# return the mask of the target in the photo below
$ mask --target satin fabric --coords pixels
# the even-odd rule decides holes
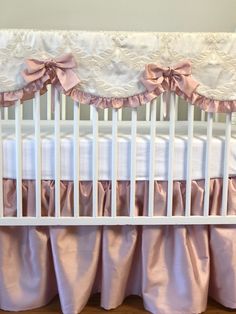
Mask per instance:
[[[76,61],[71,53],[68,53],[54,59],[45,60],[29,59],[26,60],[26,65],[27,67],[21,74],[27,83],[31,83],[37,81],[41,81],[43,84],[49,81],[53,84],[57,85],[59,81],[59,83],[66,92],[76,86],[80,82],[77,76],[73,70],[76,66]]]
[[[131,294],[140,295],[143,299],[145,308],[154,314],[188,314],[203,312],[206,307],[208,293],[219,302],[229,307],[236,307],[236,248],[234,241],[236,234],[236,226],[93,226],[59,227],[0,227],[0,308],[7,310],[23,310],[38,307],[48,303],[58,292],[63,313],[69,314],[78,313],[83,309],[92,293],[101,292],[101,306],[107,309],[115,308],[122,303],[125,297]],[[4,213],[8,216],[16,215],[15,181],[4,179]],[[42,181],[42,199],[43,215],[54,215],[54,181]],[[99,182],[98,205],[100,215],[110,215],[111,182]],[[91,215],[92,195],[92,182],[80,182],[80,197],[81,215]],[[129,182],[119,182],[117,186],[117,206],[119,215],[128,215],[129,201]],[[202,214],[204,190],[204,180],[192,182],[192,214]],[[147,214],[148,182],[140,182],[136,183],[136,215]],[[61,182],[61,195],[62,215],[70,216],[72,212],[73,182]],[[24,215],[34,215],[34,181],[23,181],[23,205]],[[167,182],[155,182],[155,214],[164,215],[166,211]],[[222,179],[212,179],[210,189],[210,214],[218,214],[220,209]],[[173,207],[175,215],[183,214],[185,191],[185,182],[174,182]],[[235,214],[235,178],[229,180],[229,206],[231,214]]]
[[[174,91],[179,89],[180,90],[189,97],[190,97],[199,84],[199,83],[194,80],[191,76],[191,64],[188,60],[184,60],[172,68],[170,67],[165,68],[160,65],[156,64],[150,64],[146,65],[144,74],[141,81],[147,89],[148,91],[152,91],[158,88],[158,89],[163,88],[163,92],[167,90],[172,90]]]
[[[127,97],[111,97],[107,98],[90,94],[76,88],[74,88],[65,93],[65,95],[69,96],[74,100],[80,103],[95,106],[95,107],[104,109],[107,108],[136,107],[144,105],[160,96],[163,92],[163,88],[161,87],[155,90],[150,92],[146,91],[142,93]],[[236,112],[236,100],[218,100],[206,97],[194,91],[189,98],[184,92],[183,94],[180,90],[175,91],[177,95],[192,104],[198,107],[202,110],[208,112],[214,112],[225,113]],[[17,100],[25,101],[31,99],[35,96],[35,92],[40,91],[40,95],[46,93],[47,87],[42,80],[38,80],[28,84],[27,86],[21,89],[15,91],[5,92],[0,92],[0,106],[6,107],[9,106],[14,105]]]
[[[54,216],[55,195],[54,184],[54,180],[43,180],[41,189],[42,191],[41,198],[42,216]],[[3,179],[4,211],[4,216],[16,216],[16,180],[12,179]],[[98,216],[109,216],[111,212],[111,181],[98,181]],[[22,180],[22,187],[23,209],[23,216],[35,216],[35,184],[34,180]],[[154,215],[163,216],[167,214],[167,181],[154,181]],[[191,189],[191,215],[203,215],[204,188],[205,184],[204,180],[193,180]],[[129,200],[130,185],[130,181],[117,181],[117,216],[128,216],[129,212],[130,198]],[[73,216],[73,181],[60,181],[61,208],[61,216]],[[142,216],[148,215],[148,181],[136,181],[135,215]],[[92,181],[81,181],[79,185],[80,201],[80,216],[92,216]],[[222,183],[222,179],[211,179],[210,184],[210,201],[209,205],[210,211],[210,215],[220,215],[221,205]],[[173,215],[184,215],[186,186],[185,181],[174,181],[173,186]],[[228,215],[236,215],[236,177],[233,177],[228,180]]]

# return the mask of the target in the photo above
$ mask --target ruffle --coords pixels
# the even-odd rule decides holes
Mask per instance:
[[[0,93],[0,105],[4,107],[6,107],[14,105],[16,101],[25,101],[33,98],[36,92],[39,91],[41,95],[45,93],[47,90],[47,84],[51,84],[49,80],[45,81],[43,79],[39,79],[35,81],[30,83],[21,89],[15,91],[11,91],[5,92]]]
[[[0,228],[0,287],[1,293],[0,308],[9,311],[19,311],[38,307],[48,303],[58,292],[63,314],[76,314],[83,310],[91,294],[101,291],[101,306],[106,309],[112,309],[118,307],[127,295],[136,294],[143,298],[145,308],[153,314],[179,314],[202,313],[206,307],[208,294],[226,307],[236,308],[236,275],[235,271],[236,255],[235,237],[236,233],[236,225],[222,226],[179,226],[116,226],[62,226],[36,227],[32,226]],[[55,181],[42,180],[42,216],[55,216]],[[98,181],[98,216],[107,216],[111,215],[111,181]],[[35,180],[22,180],[23,216],[35,216]],[[11,179],[3,179],[4,195],[4,216],[16,216],[16,181]],[[154,190],[154,215],[166,215],[167,207],[168,181],[155,181]],[[203,215],[204,203],[204,180],[193,180],[192,184],[191,215]],[[61,215],[70,217],[73,213],[73,182],[60,181]],[[148,214],[148,181],[138,181],[136,185],[135,215],[141,216]],[[81,181],[79,185],[80,199],[80,216],[92,215],[92,182]],[[129,192],[130,181],[122,181],[117,183],[117,215],[128,215],[130,200]],[[174,181],[173,192],[173,215],[183,215],[185,210],[186,181]],[[210,179],[210,215],[219,215],[221,209],[222,179]],[[236,215],[236,178],[230,178],[229,185],[228,214]],[[4,252],[11,252],[7,256]]]
[[[55,182],[52,180],[42,180],[42,191],[41,200],[42,216],[55,216]],[[9,217],[16,216],[17,201],[16,188],[16,179],[3,179],[4,205],[4,215]],[[154,181],[154,216],[167,216],[167,197],[168,181]],[[111,192],[112,188],[111,181],[98,181],[98,216],[110,216],[111,212]],[[60,181],[61,211],[61,216],[73,216],[74,199],[73,196],[74,186],[73,181]],[[35,216],[35,180],[22,180],[23,216]],[[205,179],[192,181],[191,189],[192,193],[191,200],[191,214],[202,216],[204,207],[203,201],[204,199],[204,191]],[[129,216],[129,209],[130,201],[129,197],[130,181],[118,181],[116,186],[117,190],[117,216]],[[136,196],[135,216],[148,216],[148,181],[136,181]],[[210,179],[210,215],[221,215],[221,200],[223,180],[220,178]],[[79,185],[81,216],[92,216],[92,181],[80,181]],[[174,181],[173,186],[173,216],[184,215],[185,208],[186,181]],[[236,215],[236,177],[231,177],[228,181],[228,215]]]
[[[179,95],[181,96],[187,101],[188,101],[199,108],[200,109],[206,112],[221,113],[225,113],[236,112],[236,100],[217,100],[208,98],[196,92],[194,92],[190,98],[189,98],[184,95]]]
[[[67,92],[65,92],[58,82],[55,87],[62,93],[70,97],[75,101],[79,102],[86,105],[92,105],[98,108],[104,109],[109,108],[117,108],[128,107],[135,108],[146,104],[158,97],[165,92],[168,91],[161,86],[150,92],[146,90],[142,93],[123,98],[109,97],[103,97],[94,95],[80,90],[76,87]],[[187,96],[184,92],[176,88],[173,92],[186,101],[194,105],[205,112],[224,113],[236,112],[236,100],[220,100],[212,99],[200,94],[196,90],[192,93],[191,97]],[[35,92],[39,91],[42,96],[47,90],[47,85],[51,84],[50,80],[44,81],[40,79],[35,81],[18,90],[5,92],[0,93],[0,106],[7,107],[15,104],[16,100],[25,101],[31,99],[34,97]]]

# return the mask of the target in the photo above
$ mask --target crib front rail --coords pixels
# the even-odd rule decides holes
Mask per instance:
[[[236,224],[236,215],[229,215],[227,216],[193,216],[185,217],[187,216],[182,216],[162,217],[164,216],[142,217],[137,216],[135,217],[120,216],[114,217],[81,217],[77,218],[71,217],[43,217],[39,218],[33,217],[5,217],[0,219],[0,226],[54,226],[59,225],[64,226],[95,225],[160,225],[213,225]]]
[[[228,197],[230,144],[232,133],[232,114],[225,114],[225,132],[223,152],[224,160],[222,183],[221,209],[220,214],[211,215],[210,191],[211,169],[210,165],[212,156],[211,151],[213,124],[219,122],[220,117],[211,113],[199,113],[199,119],[203,122],[207,118],[206,150],[204,167],[205,171],[204,196],[202,215],[197,215],[192,212],[192,176],[193,154],[192,149],[194,132],[195,116],[194,106],[190,103],[186,104],[187,112],[187,132],[188,136],[186,154],[186,190],[184,202],[185,209],[181,215],[176,215],[173,211],[174,195],[173,197],[174,168],[177,161],[175,155],[175,132],[176,124],[179,119],[179,111],[178,98],[174,93],[170,93],[169,97],[155,99],[148,103],[142,120],[139,119],[137,108],[131,108],[129,121],[124,119],[125,113],[124,109],[106,109],[100,114],[98,109],[93,106],[89,106],[89,121],[81,121],[81,104],[74,102],[73,107],[73,121],[67,121],[67,98],[63,96],[54,88],[49,86],[46,98],[46,118],[44,122],[41,118],[41,96],[37,91],[33,100],[33,119],[28,121],[23,120],[23,104],[16,102],[14,119],[10,119],[10,115],[7,108],[0,112],[0,225],[4,226],[11,225],[127,225],[163,225],[232,224],[236,223],[236,215],[229,214],[229,195]],[[41,128],[44,124],[51,125],[54,130],[54,172],[55,194],[55,211],[54,216],[43,216],[41,203],[42,193],[42,165]],[[24,156],[22,154],[22,124],[29,125],[34,125],[35,153],[35,216],[25,216],[23,212],[22,179],[22,165]],[[7,125],[15,125],[15,135],[16,191],[16,212],[14,217],[7,216],[4,211],[3,166],[4,152],[3,148],[2,127]],[[100,197],[98,187],[99,182],[98,167],[98,156],[104,152],[99,151],[99,129],[101,125],[111,125],[112,138],[111,151],[111,175],[110,216],[99,216],[98,202]],[[80,171],[79,167],[80,151],[79,146],[80,128],[87,123],[92,125],[92,160],[91,164],[92,174],[92,207],[91,216],[81,215],[80,189]],[[155,156],[159,153],[155,145],[157,124],[169,123],[168,153],[167,160],[168,168],[166,214],[158,214],[155,210],[155,171],[156,167]],[[118,198],[117,192],[118,180],[117,172],[118,168],[118,147],[117,143],[119,128],[123,124],[130,125],[130,174],[129,201],[128,215],[122,216],[117,214]],[[61,194],[61,124],[73,126],[73,153],[71,160],[73,167],[73,215],[67,217],[62,215]],[[148,126],[150,139],[148,164],[148,191],[147,214],[141,216],[137,214],[136,193],[137,180],[136,173],[136,159],[137,129],[140,124]]]

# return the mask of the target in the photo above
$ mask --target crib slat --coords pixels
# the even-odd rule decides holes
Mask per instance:
[[[135,216],[135,198],[136,178],[136,144],[137,124],[137,108],[132,108],[131,115],[131,147],[130,166],[130,216],[133,217]]]
[[[226,214],[227,216],[227,212],[228,192],[228,186],[229,166],[229,157],[230,147],[231,131],[232,117],[232,113],[227,113],[226,116],[226,121],[225,136],[224,155],[224,164],[223,181],[222,200],[221,215],[225,216]]]
[[[8,107],[4,107],[4,120],[8,120],[8,115],[9,111]]]
[[[209,204],[210,184],[210,169],[211,149],[212,136],[213,120],[213,113],[207,113],[207,138],[205,166],[205,184],[204,203],[204,216],[208,216],[209,214]]]
[[[174,150],[175,130],[175,114],[176,96],[172,91],[170,94],[170,103],[169,107],[170,113],[169,137],[169,141],[168,162],[168,189],[167,210],[167,216],[172,216],[172,212],[173,194],[173,174],[174,154]]]
[[[74,143],[73,147],[74,153],[74,159],[73,157],[74,163],[74,217],[78,217],[79,215],[79,133],[80,113],[80,105],[78,102],[74,102],[74,122],[73,120],[74,126],[74,135],[73,139]]]
[[[122,121],[123,110],[121,107],[118,111],[118,120],[121,121]]]
[[[22,111],[22,105],[18,99],[15,104],[15,125],[16,145],[16,181],[17,201],[17,217],[22,217],[22,135],[21,131]]]
[[[55,216],[58,217],[60,216],[60,169],[61,161],[60,140],[60,94],[57,90],[56,88],[52,87],[53,100],[54,106],[54,124],[55,152],[55,157],[54,155],[55,163]]]
[[[146,112],[146,121],[149,121],[150,119],[150,110],[151,104],[149,101],[146,105],[146,109],[145,107],[146,111],[145,114]]]
[[[155,162],[155,147],[156,127],[156,114],[157,100],[155,99],[151,101],[151,107],[150,109],[151,111],[150,139],[150,146],[149,165],[149,188],[148,207],[148,216],[153,216],[154,208],[154,176],[155,166],[154,168]]]
[[[92,105],[89,107],[89,112],[90,118],[89,118],[91,122],[93,119],[93,114],[94,110],[92,109],[94,109]]]
[[[167,105],[165,100],[164,98],[164,94],[161,94],[160,97],[160,121],[163,121],[164,119],[164,107],[166,108]]]
[[[3,157],[2,159],[3,153],[2,155],[3,151],[2,130],[2,120],[3,112],[4,111],[0,110],[0,218],[3,217],[4,213],[3,202]]]
[[[62,94],[61,97],[61,118],[62,120],[66,120],[66,95]]]
[[[111,166],[112,170],[112,186],[111,197],[112,195],[111,204],[111,216],[114,217],[116,216],[116,211],[117,213],[116,207],[117,203],[116,198],[117,200],[117,194],[116,190],[117,182],[117,131],[118,129],[117,120],[119,113],[120,109],[119,110],[115,108],[114,108],[112,110],[112,162]]]
[[[107,108],[105,109],[104,110],[104,121],[108,121],[108,108]]]
[[[190,216],[191,212],[191,196],[192,170],[192,148],[193,130],[194,110],[194,105],[188,103],[188,133],[187,152],[187,164],[186,183],[186,191],[185,214],[186,216]]]
[[[35,178],[35,182],[36,202],[36,217],[41,217],[41,167],[42,169],[41,162],[41,149],[40,128],[40,93],[38,90],[35,94],[35,98],[33,99],[34,107],[34,116],[35,136],[35,174],[36,174]]]
[[[92,188],[93,194],[93,206],[92,210],[93,214],[93,217],[97,217],[98,215],[98,110],[96,107],[92,106],[91,107],[92,114],[93,132],[93,152],[92,161],[93,181],[92,186],[93,184],[93,190]]]
[[[51,111],[52,105],[51,107],[52,99],[52,88],[51,84],[48,84],[47,87],[47,120],[51,120]]]
[[[178,111],[179,103],[179,99],[178,95],[174,96],[176,97],[175,104],[175,116],[177,122],[178,120]]]

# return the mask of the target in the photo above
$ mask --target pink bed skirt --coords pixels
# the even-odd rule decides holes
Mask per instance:
[[[121,304],[126,296],[133,294],[140,295],[143,299],[145,308],[152,313],[161,314],[183,314],[202,313],[206,308],[208,294],[226,307],[236,308],[236,226],[199,226],[89,226],[67,227],[0,227],[0,309],[13,311],[30,309],[42,306],[47,303],[58,293],[63,313],[70,314],[79,313],[85,306],[91,294],[101,292],[101,306],[107,309],[115,308]],[[4,179],[4,211],[6,216],[14,216],[16,212],[15,180]],[[54,215],[54,181],[42,181],[42,201],[43,215]],[[23,181],[23,207],[24,215],[35,215],[34,181]],[[192,181],[192,214],[201,215],[203,210],[204,188],[204,181]],[[128,215],[129,203],[129,182],[119,182],[117,186],[117,209],[119,215]],[[143,215],[147,214],[148,182],[139,181],[136,185],[136,215]],[[61,182],[61,197],[62,215],[72,215],[73,193],[73,182]],[[80,182],[80,199],[81,215],[90,215],[92,202],[92,182]],[[219,214],[221,201],[222,179],[212,179],[210,191],[210,214]],[[110,198],[111,186],[110,182],[99,182],[99,215],[110,215]],[[167,182],[155,182],[155,214],[164,215],[166,211]],[[183,214],[185,195],[185,182],[174,182],[173,211],[175,215]],[[236,214],[236,178],[230,178],[229,183],[229,214]]]

